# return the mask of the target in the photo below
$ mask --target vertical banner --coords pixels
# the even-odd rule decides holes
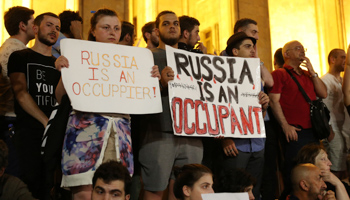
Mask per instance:
[[[169,83],[169,97],[174,134],[182,136],[216,137],[218,136],[244,138],[256,138],[265,137],[265,130],[261,106],[258,102],[258,95],[261,90],[260,67],[260,60],[257,58],[245,58],[207,55],[192,53],[166,46],[166,50],[168,66],[172,67],[175,74],[174,80]]]
[[[153,57],[151,51],[145,48],[132,47],[128,46],[87,41],[70,39],[62,39],[61,46],[62,54],[69,60],[69,68],[62,68],[62,80],[67,93],[74,109],[87,112],[112,113],[138,114],[157,113],[162,112],[160,92],[158,79],[151,77],[151,72],[154,65]]]

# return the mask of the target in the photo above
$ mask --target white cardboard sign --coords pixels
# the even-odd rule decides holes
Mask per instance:
[[[168,66],[172,67],[175,74],[174,80],[169,83],[169,100],[174,133],[175,135],[186,136],[215,137],[219,136],[243,138],[258,138],[265,137],[265,130],[261,106],[258,101],[258,95],[261,90],[260,67],[260,60],[257,58],[245,58],[209,55],[193,53],[166,46],[167,61]]]
[[[249,196],[248,193],[210,193],[208,194],[202,194],[202,199],[205,200],[249,200]]]
[[[64,68],[61,70],[63,83],[74,109],[87,112],[112,113],[138,114],[155,113],[162,112],[159,84],[158,79],[151,77],[151,71],[154,64],[153,57],[151,51],[145,48],[132,47],[128,46],[88,41],[69,39],[62,39],[61,46],[62,54],[69,60],[69,68]]]

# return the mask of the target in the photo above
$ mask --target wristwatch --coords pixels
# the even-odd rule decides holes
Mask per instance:
[[[318,77],[318,74],[316,73],[312,75],[309,76],[313,78]]]

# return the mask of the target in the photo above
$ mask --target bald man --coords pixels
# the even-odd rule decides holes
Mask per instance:
[[[335,195],[333,191],[326,191],[327,186],[323,180],[320,169],[312,164],[308,163],[306,164],[301,164],[296,166],[292,171],[291,177],[292,185],[293,190],[289,200],[322,200],[320,199],[329,200],[335,200]]]
[[[270,100],[270,105],[277,121],[278,121],[285,135],[285,140],[282,142],[285,147],[285,165],[286,167],[284,171],[285,189],[290,189],[290,176],[291,166],[293,166],[293,161],[298,151],[305,145],[311,143],[317,143],[318,141],[312,129],[310,114],[310,106],[302,94],[299,90],[297,85],[287,71],[291,72],[303,88],[311,100],[311,101],[316,100],[316,97],[323,98],[327,98],[327,90],[325,85],[315,71],[309,59],[305,55],[305,50],[302,44],[298,41],[293,41],[286,43],[282,49],[282,53],[285,61],[283,68],[276,69],[272,74],[274,80],[274,84],[269,94]],[[300,69],[300,66],[304,66],[307,70]],[[285,197],[286,194],[280,196]]]

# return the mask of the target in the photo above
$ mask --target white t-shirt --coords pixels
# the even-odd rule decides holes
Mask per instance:
[[[4,42],[0,48],[0,63],[2,67],[2,74],[7,77],[7,71],[8,71],[7,67],[9,56],[15,51],[21,50],[27,48],[25,44],[19,40],[14,38],[9,38]]]
[[[327,94],[328,92],[327,98],[323,99],[323,101],[326,105],[330,112],[330,123],[332,126],[333,130],[342,130],[342,125],[344,124],[346,111],[344,104],[343,98],[342,87],[342,83],[338,81],[336,77],[331,74],[327,73],[321,78],[327,88]]]
[[[2,70],[1,69],[0,82],[0,94],[10,94],[10,98],[2,99],[0,100],[5,102],[0,102],[0,103],[4,108],[6,107],[5,111],[1,111],[1,115],[3,114],[6,116],[14,117],[16,116],[14,112],[13,111],[13,97],[12,99],[13,94],[11,90],[11,88],[8,75],[8,61],[11,54],[15,51],[21,50],[27,48],[25,44],[19,40],[14,38],[9,38],[1,45],[0,50],[0,62]]]

